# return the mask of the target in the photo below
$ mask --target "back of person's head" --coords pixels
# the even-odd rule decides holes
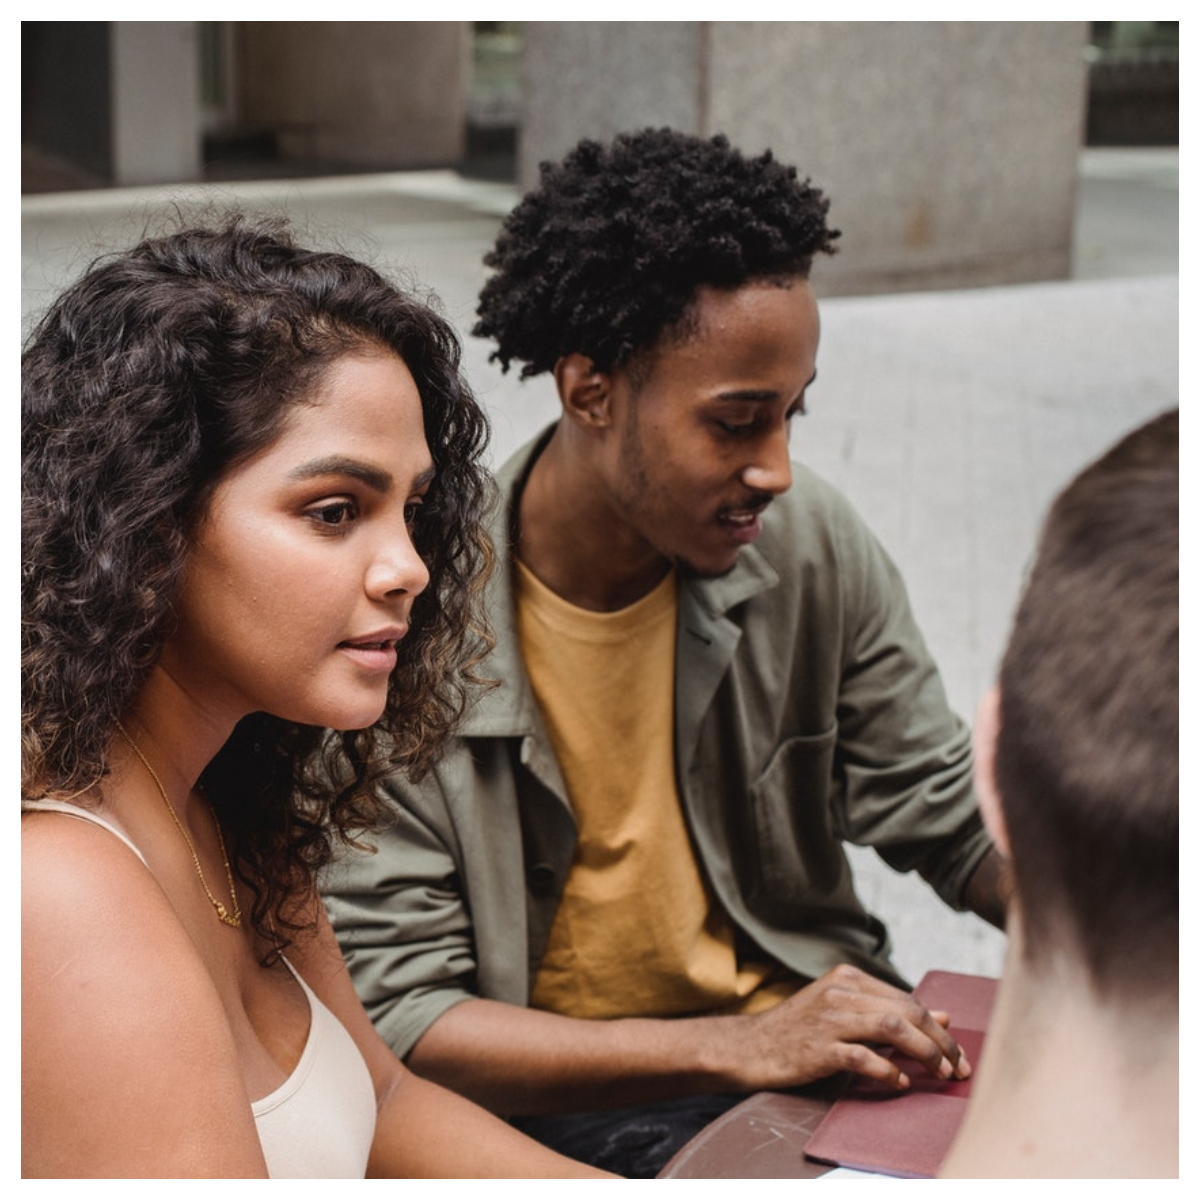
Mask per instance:
[[[1079,475],[1056,500],[1047,519],[1001,669],[999,723],[994,769],[1006,826],[1027,964],[1034,971],[1066,962],[1082,963],[1096,995],[1117,1002],[1167,999],[1178,979],[1178,413],[1175,409],[1134,431]]]
[[[767,152],[752,158],[741,154],[721,135],[706,140],[663,128],[619,135],[609,146],[583,139],[560,163],[542,163],[540,184],[512,211],[485,262],[496,270],[482,290],[474,334],[496,340],[494,356],[506,371],[514,359],[523,362],[522,378],[552,370],[558,359],[572,353],[586,354],[601,371],[620,366],[686,325],[689,307],[699,288],[735,289],[751,282],[807,278],[816,252],[833,252],[838,231],[827,228],[828,199]]]

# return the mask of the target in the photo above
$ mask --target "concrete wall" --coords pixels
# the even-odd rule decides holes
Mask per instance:
[[[198,180],[202,171],[201,111],[196,22],[22,22],[22,140],[55,165],[48,178],[60,180],[63,186],[141,185]]]
[[[238,24],[238,60],[239,116],[244,127],[274,131],[282,159],[367,168],[435,167],[456,163],[464,153],[468,25],[463,22],[247,22]]]
[[[524,22],[523,27],[522,73],[523,97],[519,143],[518,182],[524,189],[536,182],[538,161],[559,157],[584,136],[607,138],[620,131],[654,124],[699,132],[706,98],[703,65],[708,45],[707,22]]]
[[[48,22],[21,21],[21,57],[22,145],[36,145],[40,152],[75,166],[96,184],[111,182],[110,75],[109,22]]]
[[[110,25],[112,173],[115,184],[134,185],[197,180],[202,174],[202,119],[196,22],[112,22]]]
[[[524,112],[519,168],[522,187],[535,183],[537,161],[559,156],[583,135],[605,139],[623,129],[666,123],[704,136],[721,131],[748,153],[770,148],[825,190],[832,200],[830,219],[843,233],[839,255],[819,263],[813,283],[824,294],[878,292],[1065,278],[1069,271],[1078,151],[1082,143],[1086,100],[1087,22],[806,22],[546,23],[525,25]]]

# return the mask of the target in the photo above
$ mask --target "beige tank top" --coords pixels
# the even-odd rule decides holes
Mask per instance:
[[[376,1103],[372,1081],[362,1055],[342,1024],[285,959],[285,963],[302,988],[310,1007],[310,1025],[305,1047],[293,1072],[280,1087],[251,1105],[270,1177],[275,1178],[363,1178],[375,1130]],[[23,802],[23,810],[58,812],[99,825],[124,842],[145,865],[145,857],[123,832],[94,812],[62,801]]]

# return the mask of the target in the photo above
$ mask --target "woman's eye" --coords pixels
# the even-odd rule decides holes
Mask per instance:
[[[336,527],[347,523],[357,517],[357,506],[352,500],[340,500],[335,502],[320,505],[307,511],[307,515],[312,519],[323,525]]]
[[[724,432],[734,435],[747,432],[753,429],[756,423],[755,421],[741,422],[736,423],[723,421],[718,421],[718,425]]]
[[[404,517],[406,525],[410,531],[412,530],[421,514],[421,510],[423,506],[423,501],[418,499],[406,504],[404,511]]]

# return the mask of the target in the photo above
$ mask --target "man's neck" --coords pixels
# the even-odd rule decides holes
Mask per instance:
[[[1019,959],[1019,949],[1012,944],[964,1124],[941,1172],[946,1177],[1174,1177],[1178,1175],[1178,1006],[1151,1013],[1143,1008],[1101,1004],[1083,980],[1082,969],[1033,976]]]
[[[575,453],[570,443],[571,430],[560,425],[531,468],[520,497],[517,527],[517,552],[523,563],[548,587],[567,602],[595,611],[617,611],[646,596],[668,573],[671,563],[621,522],[608,506],[600,482],[592,476],[584,457]]]

